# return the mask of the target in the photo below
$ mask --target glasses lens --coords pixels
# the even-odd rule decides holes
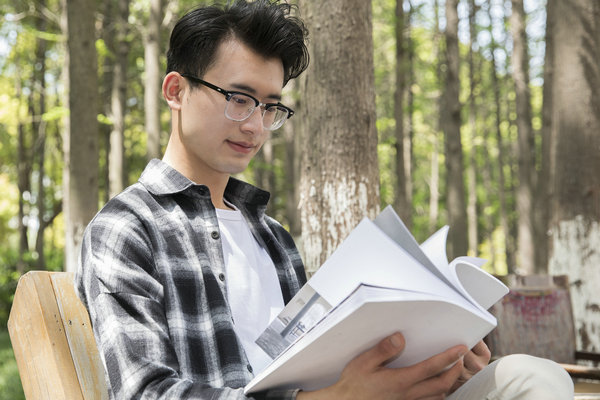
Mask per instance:
[[[286,108],[277,106],[272,106],[265,110],[263,117],[263,125],[265,129],[272,130],[279,129],[277,128],[281,127],[286,120],[288,115],[288,111]]]
[[[242,121],[249,117],[252,113],[256,105],[255,101],[251,97],[241,94],[234,94],[229,100],[226,107],[225,113],[227,118],[236,121]]]

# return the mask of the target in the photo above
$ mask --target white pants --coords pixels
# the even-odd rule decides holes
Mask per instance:
[[[492,363],[474,376],[455,392],[446,399],[451,400],[572,400],[574,396],[574,389],[572,380],[563,368],[550,360],[519,354],[504,357]]]

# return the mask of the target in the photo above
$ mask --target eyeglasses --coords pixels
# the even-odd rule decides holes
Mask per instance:
[[[228,91],[190,74],[182,74],[180,75],[192,81],[203,85],[220,93],[225,96],[227,103],[225,110],[225,116],[230,120],[239,122],[247,119],[253,114],[257,107],[262,107],[262,120],[264,129],[272,131],[281,127],[287,119],[294,115],[294,111],[280,103],[262,103],[254,97],[245,93],[233,91]]]

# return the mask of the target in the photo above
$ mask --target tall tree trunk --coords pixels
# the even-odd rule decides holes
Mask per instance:
[[[127,68],[129,49],[128,30],[129,0],[117,0],[118,9],[115,20],[115,31],[116,35],[112,83],[111,98],[111,111],[112,129],[110,135],[109,170],[109,197],[113,197],[122,191],[128,182],[125,181],[124,136],[125,125],[124,122],[125,117],[127,78]]]
[[[505,146],[502,134],[501,123],[502,119],[501,86],[497,71],[497,63],[495,54],[497,46],[494,36],[492,23],[490,23],[489,31],[491,40],[490,45],[491,63],[490,70],[490,74],[492,78],[492,83],[494,99],[494,129],[496,137],[498,154],[497,159],[498,181],[499,216],[505,242],[505,255],[508,272],[512,272],[515,264],[514,245],[513,237],[511,233],[509,218],[507,210],[506,187],[506,180],[504,167],[508,161],[505,154]],[[490,1],[488,0],[488,16],[490,21],[494,21],[491,11],[492,6]]]
[[[444,98],[442,93],[437,100],[438,114],[437,126],[433,134],[432,142],[431,165],[431,171],[429,184],[430,188],[428,231],[432,233],[437,226],[439,215],[440,180],[439,167],[439,134],[442,130],[443,124],[443,120]],[[434,42],[434,47],[437,53],[436,74],[438,81],[439,87],[442,87],[444,83],[442,76],[442,71],[445,65],[445,50],[443,46],[442,35],[440,24],[440,11],[439,0],[435,0],[434,5],[434,17],[435,21]]]
[[[469,29],[470,33],[469,42],[468,60],[469,74],[469,120],[470,142],[471,149],[468,156],[467,175],[468,188],[467,197],[468,245],[469,253],[475,257],[478,253],[478,242],[477,195],[477,143],[477,129],[476,125],[477,117],[477,108],[475,95],[476,85],[474,58],[474,48],[477,34],[475,17],[476,13],[476,6],[474,0],[469,0]]]
[[[101,36],[110,55],[104,57],[104,63],[102,67],[102,82],[100,88],[100,102],[99,109],[101,113],[110,119],[112,103],[111,99],[113,86],[113,80],[114,66],[117,60],[115,56],[116,48],[114,13],[115,0],[101,2],[102,23],[101,30]],[[110,198],[110,140],[112,128],[110,124],[105,123],[100,125],[99,156],[102,162],[100,162],[101,169],[99,178],[102,183],[100,189],[102,193],[102,203],[108,202]]]
[[[68,71],[68,103],[70,111],[69,120],[64,138],[64,173],[63,177],[64,191],[65,231],[66,235],[65,248],[65,263],[67,271],[76,271],[80,243],[86,226],[98,209],[98,156],[97,89],[97,70],[94,25],[95,27],[94,13],[96,2],[89,0],[63,0],[63,6],[66,13],[67,62],[65,67]]]
[[[145,121],[145,125],[147,133],[147,159],[157,158],[161,157],[160,128],[160,76],[161,78],[159,56],[160,58],[160,40],[161,24],[163,16],[163,0],[150,0],[150,11],[148,25],[144,37],[145,80],[144,91]]]
[[[600,142],[600,69],[600,2],[586,0],[557,0],[551,9],[550,27],[553,40],[551,97],[552,119],[550,133],[550,164],[555,168],[551,171],[550,184],[553,195],[552,200],[550,274],[568,274],[572,285],[571,294],[578,335],[578,348],[597,352],[600,348],[600,302],[598,296],[600,290],[600,195]]]
[[[537,182],[537,187],[535,213],[535,256],[536,264],[542,269],[548,271],[549,254],[550,250],[548,237],[550,224],[550,207],[553,194],[551,190],[553,186],[549,184],[554,177],[551,178],[551,172],[555,170],[554,166],[550,162],[552,115],[552,98],[554,74],[553,68],[554,50],[554,39],[552,31],[555,24],[554,20],[555,16],[554,8],[556,3],[553,1],[547,3],[546,12],[546,25],[544,71],[543,76],[544,80],[543,93],[542,118],[542,141],[541,168]]]
[[[461,108],[459,96],[460,83],[459,78],[458,15],[457,10],[458,0],[446,0],[446,29],[445,33],[446,43],[446,55],[447,65],[446,84],[444,96],[444,106],[443,129],[445,133],[445,144],[447,179],[447,202],[448,222],[450,226],[448,254],[450,258],[466,254],[468,249],[467,240],[467,222],[463,173],[463,160],[461,136]]]
[[[533,213],[535,158],[535,147],[533,130],[531,120],[531,107],[529,83],[529,59],[527,47],[526,21],[523,0],[512,0],[512,11],[510,20],[513,42],[512,67],[515,84],[517,115],[518,143],[518,168],[519,183],[517,190],[518,232],[517,261],[519,272],[529,274],[540,271],[536,268],[534,257],[534,224]]]
[[[26,127],[20,116],[17,114],[17,153],[16,157],[17,173],[17,184],[19,193],[18,208],[18,225],[19,239],[18,258],[16,268],[20,274],[24,273],[26,268],[25,255],[29,250],[28,236],[28,229],[25,223],[25,201],[26,193],[30,193],[31,187],[30,177],[31,175],[31,165],[28,148],[27,132]],[[23,91],[22,88],[22,79],[18,70],[15,82],[16,88],[15,95],[19,102],[22,100]]]
[[[396,0],[396,22],[395,26],[396,46],[396,65],[395,69],[396,83],[394,98],[395,136],[396,161],[395,165],[396,185],[395,208],[407,227],[410,228],[412,224],[412,209],[411,162],[410,156],[411,152],[411,148],[410,136],[405,132],[404,113],[404,102],[406,94],[406,85],[408,70],[408,61],[407,27],[406,18],[403,7],[403,0]]]
[[[306,136],[310,140],[304,140],[304,160],[301,181],[301,205],[302,235],[308,272],[314,272],[364,216],[375,217],[379,207],[379,180],[377,150],[371,10],[371,2],[362,0],[305,0],[302,8],[313,37],[309,43],[313,61],[306,77],[306,94],[303,102],[306,115]]]
[[[46,178],[45,167],[46,129],[47,124],[43,117],[46,111],[46,98],[45,94],[46,88],[46,82],[45,78],[46,68],[46,51],[47,45],[46,40],[37,37],[36,42],[36,64],[41,67],[34,70],[34,87],[38,93],[36,111],[34,118],[34,130],[36,138],[34,147],[37,158],[38,171],[37,182],[37,195],[36,206],[38,210],[38,220],[39,225],[36,237],[35,248],[37,255],[37,268],[41,269],[45,269],[44,241],[44,231],[47,226],[46,219],[46,209],[45,204],[46,200],[44,182]],[[40,32],[45,32],[47,25],[46,18],[40,17],[36,19],[36,29]],[[45,7],[45,1],[40,1],[39,6]]]

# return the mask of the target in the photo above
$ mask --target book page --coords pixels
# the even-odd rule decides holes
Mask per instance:
[[[444,227],[440,236],[444,240],[432,240],[430,244],[429,255],[425,253],[414,237],[392,207],[389,204],[373,221],[379,228],[415,259],[428,269],[436,276],[448,285],[453,285],[447,276],[447,268],[448,264],[446,254],[446,237],[448,235],[443,233]],[[435,254],[436,262],[432,262],[430,257]],[[447,226],[445,231],[447,234]]]
[[[462,295],[435,275],[409,254],[370,220],[365,218],[350,234],[347,238],[312,277],[308,283],[334,308],[361,284],[408,290],[435,294],[463,304],[467,307],[473,307],[469,301]]]
[[[307,283],[301,289],[271,323],[255,342],[273,359],[284,351],[299,338],[318,323],[333,307],[324,299]]]

